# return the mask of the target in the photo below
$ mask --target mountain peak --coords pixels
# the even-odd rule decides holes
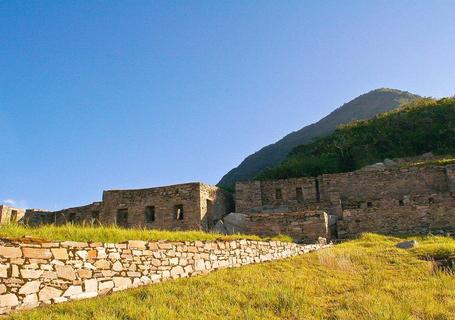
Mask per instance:
[[[282,162],[291,150],[297,146],[308,143],[317,138],[329,134],[335,130],[337,126],[351,122],[355,120],[370,119],[376,115],[399,107],[402,104],[420,98],[420,96],[401,90],[389,88],[378,88],[357,97],[349,102],[336,109],[328,115],[317,122],[289,134],[277,142],[264,147],[260,150],[244,159],[240,165],[227,173],[220,181],[218,185],[232,188],[237,181],[249,180],[265,169],[276,165]]]

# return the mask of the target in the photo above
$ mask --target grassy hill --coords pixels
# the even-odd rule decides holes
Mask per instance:
[[[186,279],[180,279],[116,293],[109,296],[62,304],[11,314],[8,319],[25,320],[45,319],[54,320],[96,320],[107,319],[111,320],[194,319],[333,319],[341,320],[362,319],[434,319],[445,320],[454,319],[455,309],[455,277],[452,273],[439,270],[429,259],[434,256],[445,257],[455,254],[455,240],[447,237],[433,237],[417,238],[420,246],[411,250],[396,249],[395,244],[403,239],[367,234],[358,239],[344,243],[331,248],[290,259],[232,269],[220,270],[207,275]]]
[[[396,108],[401,104],[417,99],[420,96],[398,90],[382,88],[369,92],[358,97],[340,107],[319,121],[289,134],[277,142],[267,146],[255,153],[249,156],[237,167],[228,172],[220,181],[217,185],[232,188],[236,182],[251,179],[265,169],[275,166],[282,162],[294,147],[313,141],[315,138],[324,136],[331,133],[341,124],[346,124],[354,120],[361,119],[368,119],[380,113]]]
[[[297,147],[290,153],[284,162],[277,166],[266,170],[259,174],[256,178],[260,180],[307,176],[315,176],[320,174],[351,171],[376,162],[382,161],[386,158],[394,158],[414,156],[430,151],[436,154],[455,154],[455,98],[446,98],[441,100],[425,99],[415,100],[395,110],[381,114],[369,120],[357,121],[340,127],[331,134],[308,144]]]

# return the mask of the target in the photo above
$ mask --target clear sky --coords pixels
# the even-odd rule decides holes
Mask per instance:
[[[449,1],[110,1],[11,1],[0,1],[0,201],[21,206],[55,209],[84,204],[101,199],[103,189],[148,187],[192,181],[201,181],[214,184],[230,169],[238,165],[244,157],[290,132],[316,121],[343,103],[361,94],[379,87],[391,87],[427,96],[441,97],[455,94],[455,1]]]

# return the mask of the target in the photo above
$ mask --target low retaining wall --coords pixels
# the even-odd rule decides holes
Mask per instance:
[[[273,241],[257,241],[245,240],[225,241],[159,242],[131,241],[116,244],[110,243],[61,242],[43,243],[12,242],[3,238],[0,242],[0,313],[4,314],[13,310],[28,309],[42,305],[93,297],[111,292],[176,278],[187,277],[209,272],[217,269],[234,267],[295,256],[322,248],[320,244],[302,245]]]

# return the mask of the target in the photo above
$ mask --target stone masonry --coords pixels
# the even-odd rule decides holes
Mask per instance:
[[[282,233],[290,235],[296,240],[314,239],[316,235],[329,238],[351,238],[363,232],[377,232],[387,234],[408,233],[455,232],[455,165],[437,166],[397,166],[389,168],[379,166],[347,173],[326,174],[313,178],[298,178],[269,181],[250,181],[237,183],[235,196],[236,214],[242,214],[242,232],[270,236]],[[325,212],[328,219],[321,219],[315,224],[315,212]],[[224,221],[230,221],[227,216]]]
[[[232,195],[217,187],[197,182],[152,188],[127,190],[108,190],[103,192],[103,201],[83,206],[65,209],[55,212],[33,211],[28,209],[25,222],[31,225],[46,224],[53,223],[57,225],[68,223],[102,224],[106,225],[115,224],[128,228],[146,228],[176,230],[208,230],[222,217],[233,210],[233,204]]]
[[[16,208],[4,205],[0,205],[0,224],[6,224],[12,222],[17,222],[21,220],[25,214],[25,210],[24,209]]]
[[[116,291],[171,279],[189,277],[224,268],[229,268],[290,257],[316,250],[325,247],[319,244],[303,245],[274,241],[254,241],[250,240],[165,242],[131,241],[123,243],[92,243],[68,241],[62,242],[34,242],[26,238],[24,242],[13,242],[6,239],[0,240],[0,313],[4,314],[14,310],[30,309],[42,305],[94,297]]]

